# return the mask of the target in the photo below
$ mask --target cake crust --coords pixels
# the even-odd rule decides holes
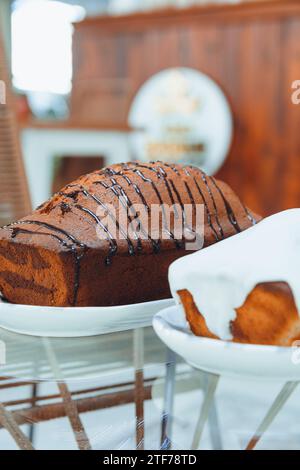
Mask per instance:
[[[249,228],[259,219],[251,213],[227,185],[204,174],[200,169],[188,166],[162,164],[161,162],[149,163],[130,162],[125,164],[117,164],[82,177],[65,187],[28,216],[15,223],[0,229],[0,291],[7,300],[14,303],[37,305],[66,306],[106,306],[128,304],[170,297],[167,275],[169,265],[176,259],[191,252],[175,240],[154,240],[150,238],[143,240],[128,237],[116,241],[110,234],[97,211],[111,205],[117,209],[120,202],[128,206],[141,203],[147,208],[152,204],[203,204],[205,210],[204,247]]]
[[[258,284],[250,293],[242,306],[236,310],[237,315],[235,320],[231,323],[230,327],[234,342],[253,344],[272,345],[288,346],[292,345],[295,340],[300,339],[300,323],[299,316],[291,290],[287,284],[283,282],[279,283],[270,282]],[[192,295],[187,289],[177,291],[185,312],[187,320],[194,335],[216,339],[220,339],[208,329],[204,318],[197,308]]]

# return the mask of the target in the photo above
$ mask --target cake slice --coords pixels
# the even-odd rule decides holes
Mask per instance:
[[[118,238],[111,231],[111,225],[118,229],[118,233],[124,235],[120,212],[120,206],[128,210],[127,223],[140,220],[134,210],[135,205],[140,204],[148,215],[147,223],[151,226],[153,205],[191,205],[194,211],[199,204],[204,208],[204,246],[208,246],[240,232],[254,225],[258,218],[247,209],[227,185],[204,174],[200,169],[187,166],[164,164],[160,162],[152,163],[131,162],[124,164],[117,164],[82,177],[67,186],[28,216],[0,230],[0,291],[7,300],[14,303],[49,306],[106,306],[127,304],[162,299],[170,296],[167,275],[169,265],[178,258],[188,253],[184,239],[177,239],[174,234],[175,215],[166,229],[163,212],[160,219],[159,235],[153,238],[152,234],[142,237],[141,232],[148,232],[139,221],[139,236],[135,231]],[[196,228],[192,226],[188,229],[192,232]]]
[[[169,273],[169,279],[173,295],[182,306],[191,329],[195,335],[243,343],[289,346],[296,340],[300,339],[300,321],[299,317],[300,297],[299,269],[300,263],[300,209],[292,209],[266,218],[257,225],[231,239],[226,240],[201,252],[190,255],[172,264]]]

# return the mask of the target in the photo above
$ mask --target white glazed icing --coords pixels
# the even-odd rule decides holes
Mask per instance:
[[[170,265],[169,274],[169,281],[173,297],[180,303],[177,291],[181,289],[186,289],[192,294],[197,307],[204,317],[209,330],[223,340],[231,340],[230,324],[236,317],[235,309],[243,305],[248,295],[258,283],[265,282],[280,281],[288,283],[293,293],[298,312],[300,312],[300,209],[292,209],[274,215],[267,218],[247,230],[225,240],[192,254],[179,259]]]

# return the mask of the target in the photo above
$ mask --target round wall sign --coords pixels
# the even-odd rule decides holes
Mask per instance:
[[[158,73],[151,77],[139,90],[133,101],[129,115],[129,124],[134,130],[131,137],[132,150],[136,159],[147,161],[158,160],[167,162],[192,164],[200,167],[209,174],[214,174],[220,167],[227,156],[232,137],[233,128],[232,115],[228,102],[223,92],[217,84],[208,76],[193,69],[185,68],[171,68]]]

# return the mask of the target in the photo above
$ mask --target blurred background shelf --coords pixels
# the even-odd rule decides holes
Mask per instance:
[[[300,47],[298,39],[300,24],[300,3],[294,0],[279,0],[190,4],[182,2],[173,3],[177,8],[170,8],[169,2],[146,2],[144,11],[133,11],[142,7],[135,2],[96,2],[87,0],[58,2],[66,8],[51,12],[64,23],[64,28],[56,33],[69,42],[73,52],[60,51],[61,57],[55,59],[63,42],[53,38],[52,32],[40,38],[41,45],[34,47],[39,40],[40,29],[34,25],[43,19],[44,11],[35,10],[34,17],[27,9],[30,2],[12,2],[4,0],[1,7],[7,18],[12,12],[12,29],[6,22],[3,30],[12,65],[12,79],[18,93],[17,104],[22,146],[33,206],[50,196],[54,177],[54,162],[59,155],[74,154],[73,136],[79,149],[78,157],[103,155],[105,164],[141,157],[132,144],[131,135],[135,129],[130,124],[131,109],[144,84],[162,71],[184,68],[207,75],[220,87],[227,99],[231,109],[233,124],[233,139],[229,150],[216,176],[226,180],[253,210],[264,215],[299,205],[300,141],[298,129],[300,121],[300,106],[292,103],[292,83],[300,77]],[[34,183],[33,166],[44,181],[39,185],[44,188],[40,193]],[[52,156],[43,157],[43,143],[46,139]],[[191,131],[201,139],[201,125]],[[65,93],[56,93],[50,89],[53,83],[57,89],[65,89]],[[48,66],[51,77],[47,78],[41,69]],[[88,173],[90,167],[87,159],[81,166]],[[207,161],[211,158],[211,151],[208,144],[205,157]],[[22,45],[31,29],[30,42]],[[32,73],[25,76],[24,68],[32,68]],[[191,129],[198,118],[191,117]],[[40,0],[44,6],[53,2]],[[204,95],[202,104],[205,111],[206,99]],[[66,133],[62,147],[62,133]],[[50,175],[47,179],[41,175]]]
[[[102,123],[98,124],[94,122],[78,122],[70,120],[46,120],[30,119],[24,122],[20,122],[20,129],[38,129],[71,130],[73,129],[78,130],[102,130],[124,132],[129,132],[132,130],[130,126],[125,123],[122,125],[113,125],[110,123]]]
[[[179,160],[201,166],[227,181],[253,211],[265,215],[300,205],[300,95],[294,104],[291,96],[300,84],[300,0],[213,1],[193,0],[0,0],[0,225],[20,218],[69,181],[96,168],[136,158],[145,159],[149,148],[157,156],[168,161]],[[82,414],[93,448],[136,448],[136,407],[145,399],[145,442],[147,448],[159,448],[165,361],[165,349],[150,332],[146,339],[146,362],[143,397],[136,393],[132,357],[132,340],[121,334],[110,347],[120,355],[114,356],[102,339],[103,348],[84,350],[93,356],[93,369],[102,371],[95,384],[84,382],[78,387],[66,376],[69,388],[57,388],[57,384],[38,384],[28,378],[28,368],[36,373],[38,355],[27,357],[26,349],[12,342],[13,352],[0,375],[0,422],[1,448],[14,448],[16,444],[6,431],[16,431],[19,444],[28,445],[27,435],[37,448],[76,448],[75,440],[68,422],[68,404],[73,401]],[[244,448],[277,387],[228,380],[221,391],[219,404],[224,448]],[[187,448],[195,426],[195,404],[201,397],[199,385],[206,381],[189,368],[176,380],[182,383],[176,393],[174,423],[174,447]],[[266,448],[299,448],[299,427],[295,418],[299,410],[299,399],[297,394],[261,445]],[[77,375],[90,364],[88,360],[75,362],[69,349],[65,369]],[[204,437],[203,448],[213,448],[214,444],[209,428]],[[130,358],[114,380],[109,375],[123,361],[124,357]],[[213,149],[222,139],[225,143],[215,156]],[[26,361],[19,367],[18,359]]]
[[[262,1],[228,5],[197,6],[182,10],[167,10],[115,18],[93,17],[76,24],[73,44],[74,52],[74,68],[73,89],[71,97],[71,114],[83,121],[89,117],[100,123],[105,120],[119,126],[127,122],[131,101],[142,85],[149,77],[165,68],[184,66],[204,72],[218,83],[226,94],[232,109],[234,120],[234,137],[231,149],[223,166],[217,175],[232,185],[250,207],[257,212],[268,214],[290,207],[298,206],[300,201],[300,188],[298,184],[300,143],[297,129],[300,121],[300,107],[291,103],[291,83],[298,78],[300,67],[300,48],[298,38],[300,23],[300,4],[296,1]],[[123,82],[128,86],[123,90],[107,89],[102,84]],[[104,102],[103,108],[97,105]]]

